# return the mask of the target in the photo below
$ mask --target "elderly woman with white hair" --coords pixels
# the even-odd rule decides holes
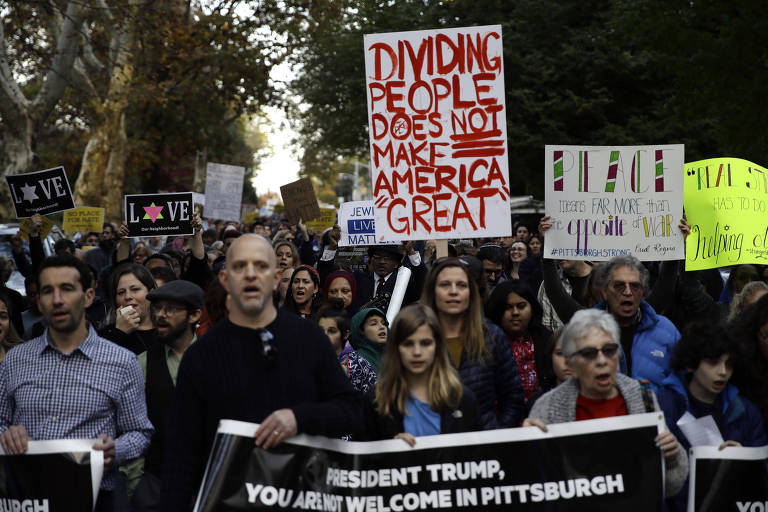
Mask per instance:
[[[619,327],[611,314],[595,309],[578,311],[564,328],[562,334],[562,351],[573,374],[573,378],[567,380],[538,399],[522,426],[536,426],[546,432],[546,424],[567,422],[650,412],[661,410],[647,381],[639,381],[618,372],[620,349]],[[676,494],[684,484],[688,473],[687,455],[671,432],[665,430],[656,437],[656,444],[663,451],[666,469],[665,478],[665,493],[668,497]]]

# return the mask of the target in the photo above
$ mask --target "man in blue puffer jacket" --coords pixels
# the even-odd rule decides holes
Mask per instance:
[[[676,423],[687,411],[697,418],[711,414],[725,442],[720,447],[741,445],[749,447],[762,446],[768,442],[761,415],[755,405],[741,395],[736,387],[729,382],[734,372],[734,367],[741,363],[736,344],[722,325],[702,324],[691,324],[676,347],[672,363],[673,373],[666,378],[657,392],[657,397],[668,427],[687,451],[691,444]],[[688,483],[674,498],[667,501],[668,510],[684,512],[687,508]]]
[[[604,301],[599,303],[595,307],[612,313],[620,327],[620,337],[626,365],[622,364],[621,371],[637,379],[646,379],[657,388],[670,373],[670,362],[674,348],[680,337],[680,333],[671,321],[662,315],[656,313],[650,305],[643,300],[648,288],[649,273],[639,260],[631,256],[621,256],[611,259],[600,271],[607,281],[604,287]]]

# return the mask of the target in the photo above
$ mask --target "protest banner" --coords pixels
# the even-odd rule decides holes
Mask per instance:
[[[562,146],[546,145],[545,150],[545,212],[552,217],[553,227],[545,234],[544,258],[580,260],[607,260],[620,255],[629,255],[645,261],[684,259],[684,241],[678,225],[683,213],[682,202],[684,145],[632,146]]]
[[[17,218],[20,219],[30,217],[36,213],[45,215],[74,208],[75,207],[67,177],[63,167],[57,167],[51,169],[22,174],[5,175],[11,194]]]
[[[34,226],[31,218],[26,218],[21,220],[19,227],[19,230],[23,239],[29,242],[29,236]],[[53,221],[42,215],[42,224],[39,230],[39,235],[41,239],[45,239],[47,237],[54,225]]]
[[[687,219],[691,226],[691,232],[686,242],[686,270],[699,270],[748,263],[768,264],[768,169],[745,160],[733,158],[714,158],[685,164],[685,185],[684,202]]]
[[[688,512],[718,512],[725,511],[752,512],[768,510],[768,446],[755,448],[737,447],[730,447],[720,450],[716,447],[702,447],[691,448],[689,457],[690,467],[689,477]]]
[[[341,237],[339,241],[339,246],[342,247],[362,245],[391,245],[396,242],[378,242],[375,229],[376,222],[375,217],[375,210],[373,201],[350,201],[342,204],[339,209],[339,216],[338,221],[341,231]]]
[[[475,511],[507,510],[556,511],[611,510],[650,512],[661,510],[663,492],[662,457],[653,440],[663,426],[663,415],[652,413],[548,426],[546,435],[537,428],[524,428],[419,437],[414,449],[400,440],[379,441],[365,443],[299,435],[268,451],[255,446],[252,438],[258,425],[224,420],[220,424],[195,507],[196,512],[268,509],[343,511],[387,511],[466,508]]]
[[[328,228],[333,227],[336,217],[337,210],[334,208],[320,208],[320,215],[313,220],[306,222],[306,227],[316,232],[321,232]]]
[[[66,231],[76,231],[101,232],[104,219],[104,208],[92,207],[78,207],[64,212],[63,221],[63,229]]]
[[[371,173],[375,208],[376,236],[379,241],[509,236],[511,229],[502,43],[501,26],[487,26],[365,35],[364,45],[370,141]]]
[[[94,450],[90,447],[98,440],[76,440],[28,441],[28,451],[22,455],[6,455],[0,447],[2,462],[0,466],[0,510],[7,511],[90,512],[94,509],[103,473],[103,452]]]
[[[168,235],[189,235],[193,233],[191,222],[193,212],[192,193],[185,192],[182,193],[144,194],[128,195],[124,196],[125,212],[125,220],[129,229],[129,237],[159,236]]]
[[[249,225],[254,222],[254,221],[260,217],[260,212],[246,212],[244,215],[244,219],[243,219],[245,224]]]
[[[300,219],[305,222],[312,220],[320,216],[320,210],[312,183],[311,178],[303,178],[294,182],[281,186],[280,190],[286,214],[291,222],[295,222]]]
[[[218,219],[232,221],[239,221],[241,217],[242,192],[245,173],[245,167],[207,162],[204,212],[206,217],[213,219]]]

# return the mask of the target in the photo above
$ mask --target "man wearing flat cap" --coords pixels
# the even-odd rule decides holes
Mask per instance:
[[[204,302],[203,290],[195,284],[184,280],[174,280],[149,292],[147,296],[151,303],[150,310],[159,338],[163,343],[157,344],[137,357],[145,377],[145,386],[148,414],[150,420],[156,429],[156,433],[143,461],[144,473],[141,477],[141,467],[139,462],[126,471],[129,475],[129,485],[138,481],[132,500],[134,512],[160,510],[160,480],[165,440],[167,434],[168,414],[181,360],[186,349],[196,341],[195,329],[200,317]]]

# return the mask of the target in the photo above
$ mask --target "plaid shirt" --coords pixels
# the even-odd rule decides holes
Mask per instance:
[[[101,487],[106,490],[114,489],[118,466],[125,461],[140,456],[149,445],[153,429],[147,415],[142,373],[134,354],[98,336],[93,328],[89,327],[88,335],[78,348],[67,354],[60,352],[48,336],[48,332],[10,350],[0,365],[0,433],[12,425],[23,425],[32,440],[43,440],[73,438],[94,438],[103,433],[115,439],[115,458],[109,471],[105,472]]]

